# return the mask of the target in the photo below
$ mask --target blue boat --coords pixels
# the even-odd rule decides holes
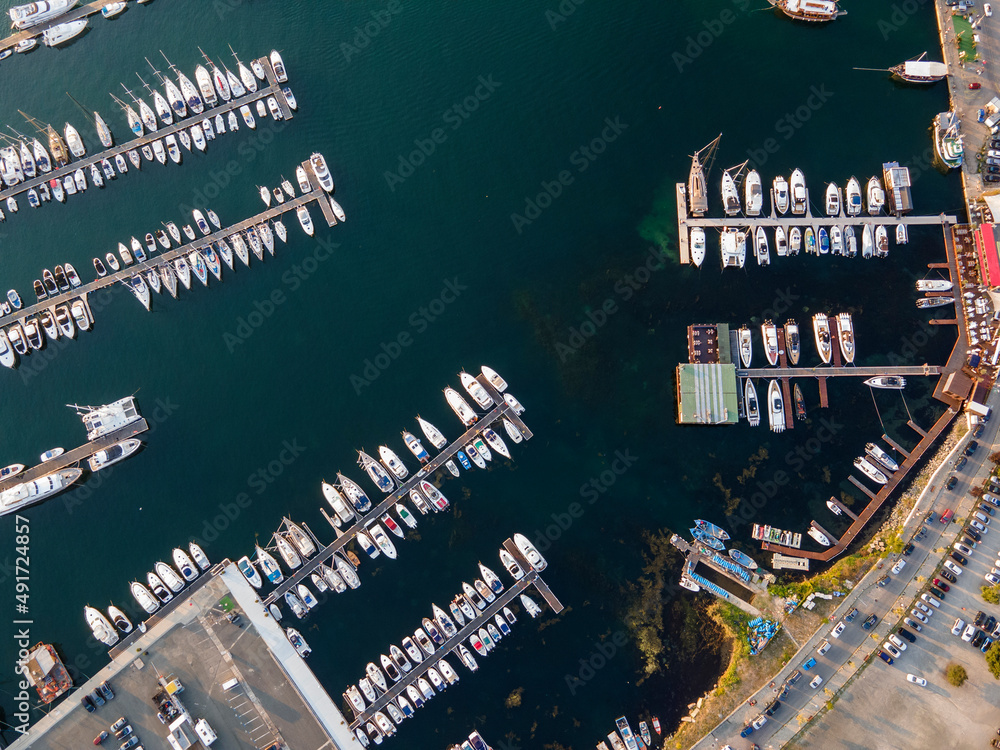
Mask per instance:
[[[819,250],[820,254],[828,254],[830,250],[830,244],[829,235],[825,227],[820,227],[819,232]]]
[[[720,540],[697,528],[691,528],[690,532],[695,540],[709,547],[718,551],[721,551],[725,549],[724,543]]]
[[[695,519],[696,528],[720,540],[725,541],[730,539],[730,535],[724,530],[716,525],[701,519]]]
[[[758,566],[756,562],[747,555],[735,549],[731,549],[729,552],[729,556],[737,563],[751,570],[755,570]]]
[[[466,456],[463,451],[459,450],[456,454],[463,468],[467,470],[471,470],[471,464]]]

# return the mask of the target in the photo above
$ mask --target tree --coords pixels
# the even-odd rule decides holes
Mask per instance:
[[[996,585],[990,586],[981,586],[981,595],[985,602],[992,604],[1000,604],[1000,586]]]
[[[984,489],[981,487],[974,487],[969,490],[970,495],[976,498],[981,498],[984,493]]]
[[[996,679],[1000,679],[1000,643],[994,643],[989,649],[986,654],[986,663],[991,673]]]
[[[1000,464],[1000,451],[997,451],[990,454],[989,459],[992,463],[996,464]]]
[[[946,668],[946,677],[949,683],[957,687],[961,687],[967,679],[968,677],[966,670],[960,665],[953,663]]]

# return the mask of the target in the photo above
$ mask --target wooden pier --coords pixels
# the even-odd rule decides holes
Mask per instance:
[[[26,483],[79,463],[87,459],[100,451],[126,439],[134,437],[147,431],[149,427],[145,419],[140,419],[130,423],[117,430],[71,450],[65,452],[59,456],[30,468],[15,476],[0,482],[0,492],[22,483]]]
[[[37,25],[16,33],[0,41],[0,52],[13,48],[22,41],[42,36],[43,32],[51,27],[77,20],[83,19],[93,15],[99,14],[104,5],[108,4],[108,0],[96,0],[86,5],[76,7],[64,14]]]
[[[924,364],[909,366],[898,365],[894,366],[887,365],[838,367],[830,366],[736,369],[737,377],[782,378],[797,378],[858,377],[871,378],[869,377],[896,375],[903,376],[939,376],[944,371],[942,367]]]
[[[335,528],[337,539],[329,545],[323,546],[299,568],[274,589],[264,600],[264,606],[281,601],[285,593],[301,583],[308,581],[312,573],[317,572],[321,564],[327,563],[350,542],[354,540],[358,532],[365,530],[366,522],[375,521],[399,502],[407,499],[410,490],[418,486],[421,481],[429,481],[436,471],[444,468],[444,464],[476,437],[483,429],[503,417],[507,418],[521,433],[525,439],[531,439],[533,434],[486,378],[480,375],[477,379],[497,404],[490,412],[483,416],[458,438],[444,448],[419,470],[366,512],[364,519],[358,518],[346,532]]]
[[[845,505],[839,501],[836,497],[831,497],[829,500],[845,514],[853,520],[857,520],[858,516]],[[830,537],[831,539],[834,537]]]
[[[0,202],[11,196],[16,196],[40,185],[72,174],[78,169],[88,169],[92,164],[98,164],[105,158],[112,160],[119,154],[127,156],[127,152],[149,145],[156,141],[200,123],[205,119],[212,119],[219,114],[224,114],[243,106],[274,95],[284,119],[291,119],[293,114],[276,80],[268,58],[261,58],[258,62],[263,66],[269,85],[237,99],[232,99],[198,115],[189,112],[189,116],[182,119],[175,116],[173,125],[160,124],[158,130],[149,132],[96,154],[88,155],[63,167],[53,169],[47,173],[41,173],[14,186],[0,190]],[[105,187],[118,180],[105,180]],[[86,173],[89,185],[90,175]],[[136,168],[129,162],[130,168]],[[167,164],[174,163],[168,159]],[[183,152],[183,147],[177,146]]]
[[[801,571],[808,571],[810,567],[809,559],[801,557],[793,557],[774,552],[772,559],[772,567],[774,570],[787,569]]]
[[[123,267],[120,271],[112,273],[57,295],[48,297],[36,303],[14,311],[0,319],[0,327],[9,325],[47,310],[53,311],[55,307],[117,283],[125,283],[133,276],[167,263],[218,240],[226,239],[231,235],[283,215],[313,201],[329,206],[328,194],[321,188],[310,170],[310,177],[314,190],[270,208],[250,218],[167,250],[150,255],[146,261]]]

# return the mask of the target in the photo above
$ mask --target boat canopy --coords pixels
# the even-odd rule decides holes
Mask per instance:
[[[903,66],[903,74],[908,77],[921,78],[939,78],[947,75],[947,68],[946,63],[930,61],[906,61]]]

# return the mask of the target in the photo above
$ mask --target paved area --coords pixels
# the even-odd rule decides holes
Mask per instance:
[[[910,618],[911,601],[921,593],[939,564],[944,548],[950,547],[962,527],[958,524],[924,523],[929,511],[939,515],[951,507],[960,518],[974,503],[967,490],[982,483],[992,467],[987,455],[997,447],[1000,418],[985,425],[978,450],[959,473],[953,471],[955,455],[949,457],[932,477],[905,526],[904,539],[914,534],[914,551],[905,558],[907,565],[881,588],[875,581],[888,573],[896,558],[892,556],[855,586],[831,616],[831,623],[810,638],[774,680],[775,687],[766,684],[752,698],[756,705],[743,704],[693,747],[703,750],[716,750],[728,744],[735,750],[742,750],[754,742],[767,750],[783,747],[796,737],[800,747],[827,748],[910,748],[906,739],[891,734],[891,721],[882,719],[877,710],[859,711],[856,723],[838,720],[849,713],[844,695],[854,695],[854,684],[864,685],[882,673],[889,681],[873,689],[905,697],[907,690],[897,690],[901,679],[905,683],[907,656],[891,668],[879,661],[874,653],[904,614]],[[927,637],[918,632],[914,655],[923,650],[948,663],[945,646],[956,647],[956,657],[974,677],[960,693],[961,709],[981,734],[998,728],[975,720],[977,709],[965,708],[965,700],[983,707],[982,721],[1000,719],[995,710],[1000,694],[982,664],[982,655],[949,633],[957,612],[972,606],[972,595],[959,590],[976,592],[993,556],[975,554],[967,572],[941,610],[928,617]],[[764,726],[745,739],[739,733],[777,696],[782,705]],[[825,709],[827,702],[847,686],[851,687],[807,733],[809,745],[795,736]],[[860,613],[838,638],[831,638],[831,630],[856,606]],[[982,548],[994,551],[1000,546],[1000,512],[992,541],[986,534]],[[868,633],[860,625],[870,613],[878,616],[878,624]],[[780,697],[787,677],[797,670],[802,676]],[[933,747],[951,747],[942,743],[944,727],[937,727]],[[946,480],[954,472],[960,482],[950,491],[943,489]],[[993,390],[988,403],[995,409],[1000,408],[1000,392]],[[978,684],[990,702],[980,702],[971,685]],[[866,703],[859,697],[855,706],[881,706],[881,700]],[[825,640],[832,644],[823,656],[816,652]],[[967,437],[957,445],[953,454],[959,454],[971,438]],[[904,715],[899,705],[889,717],[893,721]],[[811,689],[809,682],[818,674],[823,684]],[[801,665],[815,657],[817,664],[806,671]],[[954,718],[957,704],[941,715]],[[939,674],[935,681],[954,691]],[[957,742],[965,741],[951,728]],[[927,669],[928,682],[934,666]],[[973,672],[972,662],[981,672]]]
[[[89,746],[92,740],[119,718],[124,716],[145,748],[168,748],[166,726],[159,720],[151,697],[159,690],[157,675],[178,679],[185,689],[178,696],[194,719],[205,718],[219,736],[214,747],[232,750],[262,750],[277,739],[298,750],[316,750],[332,746],[325,732],[309,711],[244,615],[239,626],[227,621],[221,601],[229,592],[218,578],[193,595],[188,604],[155,627],[126,654],[121,655],[94,679],[108,679],[116,695],[114,700],[90,714],[80,706],[81,690],[92,690],[96,683],[89,683],[59,705],[60,714],[41,728],[37,726],[14,747],[67,750]],[[220,685],[234,675],[234,667],[240,672],[241,686],[225,692]],[[112,736],[103,742],[104,750],[116,750],[121,743]]]

